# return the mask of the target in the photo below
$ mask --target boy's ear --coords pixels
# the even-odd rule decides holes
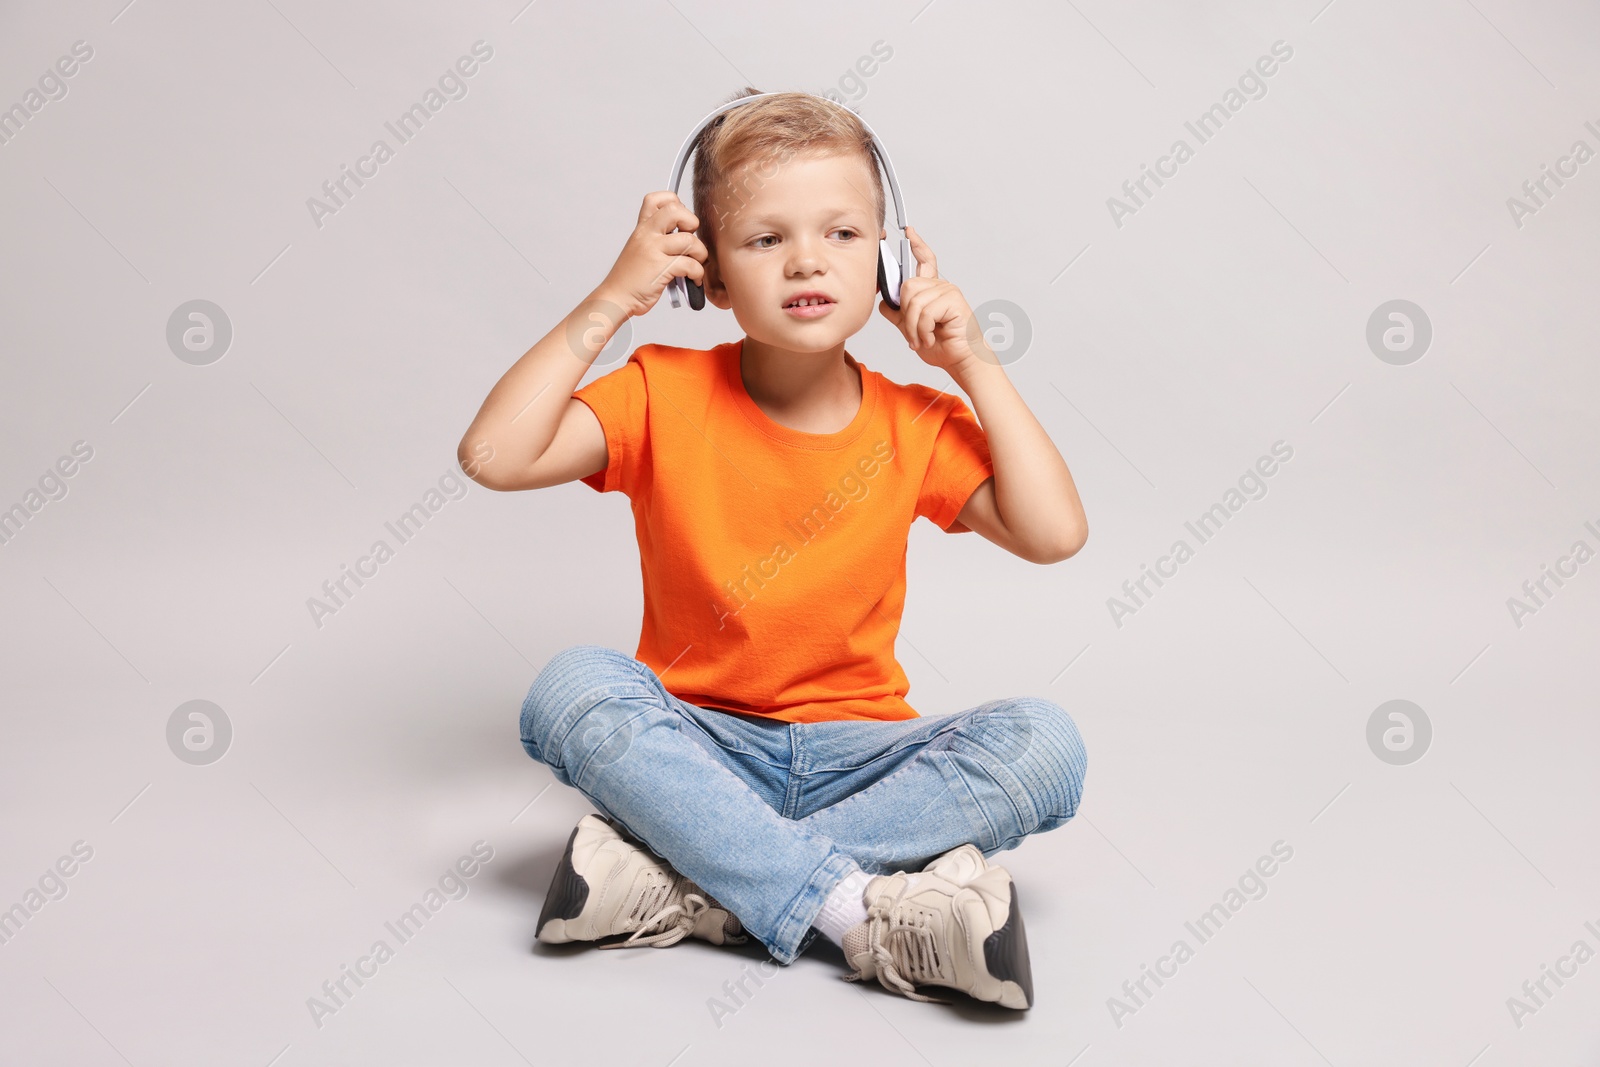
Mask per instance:
[[[722,283],[717,265],[717,256],[715,251],[711,250],[705,265],[705,282],[704,289],[707,301],[717,308],[726,310],[731,309],[731,301],[728,296],[726,288]]]

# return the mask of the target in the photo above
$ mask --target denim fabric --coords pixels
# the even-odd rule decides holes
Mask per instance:
[[[872,875],[919,869],[944,852],[970,841],[988,856],[1014,848],[1025,836],[1061,826],[1076,814],[1086,772],[1086,751],[1069,713],[1044,698],[999,699],[961,713],[896,721],[785,722],[687,704],[668,692],[651,668],[625,653],[597,645],[577,645],[555,654],[531,685],[521,711],[521,741],[527,753],[714,897],[782,964],[790,964],[818,935],[811,925],[833,885],[857,867]]]

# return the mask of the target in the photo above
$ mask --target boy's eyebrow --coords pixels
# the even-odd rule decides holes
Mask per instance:
[[[731,221],[748,225],[769,225],[786,221],[786,216],[769,212],[759,215],[741,217],[737,214],[733,215]],[[864,203],[847,207],[839,207],[821,212],[824,217],[835,218],[862,215],[870,215],[870,211]]]

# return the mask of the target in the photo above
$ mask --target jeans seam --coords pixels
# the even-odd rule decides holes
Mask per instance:
[[[647,691],[643,694],[639,694],[617,691],[621,686],[614,680],[605,680],[596,684],[591,688],[585,690],[577,697],[572,702],[574,706],[581,704],[598,694],[602,694],[606,698],[627,695],[651,695],[653,691],[647,686],[642,687]],[[531,691],[523,702],[524,717],[528,706],[533,700],[534,695]],[[594,704],[590,703],[585,707],[585,711]]]
[[[773,767],[782,767],[781,763],[766,758],[762,753],[754,751],[746,747],[724,744],[693,715],[685,712],[682,707],[674,707],[682,719],[691,725],[712,744],[721,750],[759,761]],[[676,702],[692,708],[697,706],[687,704],[674,698]]]
[[[846,763],[836,766],[820,766],[806,765],[803,773],[810,774],[844,771],[858,771],[865,766],[873,765],[879,760],[884,760],[894,754],[910,748],[927,749],[943,736],[956,728],[960,722],[960,715],[940,715],[948,720],[920,741],[911,737],[903,737],[882,752],[858,763]],[[894,771],[887,777],[892,777],[900,771]],[[884,776],[876,781],[888,781]],[[797,762],[794,769],[801,769]],[[932,714],[925,718],[934,718]]]
[[[959,715],[939,716],[952,721],[940,725],[931,735],[919,740],[912,738],[902,738],[883,751],[858,763],[824,766],[807,765],[803,771],[808,774],[819,772],[852,772],[913,746],[921,748],[929,746],[937,739],[956,727]]]
[[[662,709],[647,706],[639,709],[634,715],[616,724],[607,735],[589,748],[587,757],[581,766],[573,770],[571,774],[573,783],[581,787],[584,777],[584,772],[615,735],[625,729],[630,729],[630,738],[637,729],[632,725],[640,719]]]
[[[805,775],[805,760],[800,732],[792,723],[789,728],[790,756],[785,793],[781,814],[786,818],[793,820],[803,793]]]
[[[797,946],[812,925],[824,902],[828,891],[847,874],[854,861],[849,855],[835,849],[814,871],[783,913],[773,940],[789,958],[785,959],[775,952],[780,963],[791,963],[796,955],[795,950],[785,947],[792,942]],[[800,918],[800,911],[810,900],[815,900],[815,911],[808,920]]]
[[[999,849],[1000,835],[982,802],[973,791],[969,777],[954,764],[953,753],[943,749],[945,756],[950,759],[952,776],[958,782],[970,805],[971,810],[976,812],[988,831],[988,837],[998,843],[994,848]]]
[[[566,726],[559,736],[552,735],[549,739],[552,752],[544,752],[543,746],[537,746],[543,754],[546,762],[558,757],[570,732],[583,717],[597,705],[608,700],[623,699],[630,696],[636,697],[640,694],[617,690],[623,687],[612,685],[602,685],[586,691],[568,706],[568,712],[573,708],[581,709]],[[633,722],[632,717],[625,722]],[[625,724],[618,724],[618,729]]]
[[[947,747],[943,744],[935,745],[936,741],[955,728],[956,724],[952,722],[921,742],[919,752],[906,761],[904,765],[830,805],[817,809],[818,812],[835,810],[860,799],[862,794],[884,783],[892,781],[914,769],[916,759],[924,752],[944,751]],[[892,750],[882,753],[851,768],[824,768],[824,770],[858,770],[907,746],[902,745]],[[796,771],[795,778],[799,780],[809,776],[811,768],[804,772]]]

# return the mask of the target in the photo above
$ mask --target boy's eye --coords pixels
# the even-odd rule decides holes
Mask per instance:
[[[777,241],[779,238],[775,235],[763,235],[756,238],[752,239],[751,244],[756,247],[761,248],[770,248],[772,245],[761,243],[768,241]],[[860,236],[857,232],[849,228],[840,228],[832,232],[835,234],[846,234],[847,240]]]

